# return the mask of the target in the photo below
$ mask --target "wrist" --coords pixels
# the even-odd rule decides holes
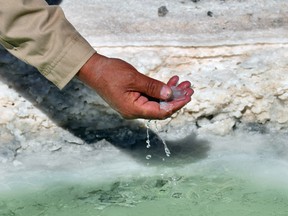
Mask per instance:
[[[102,68],[107,57],[104,56],[97,53],[94,53],[88,60],[81,68],[77,74],[77,76],[80,80],[89,85],[92,85],[92,82],[94,82],[99,79],[97,78],[100,76],[102,69],[100,68]]]

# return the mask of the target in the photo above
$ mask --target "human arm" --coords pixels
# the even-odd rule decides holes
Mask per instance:
[[[99,55],[66,19],[60,7],[56,6],[48,6],[45,1],[39,0],[0,0],[0,43],[15,56],[28,63],[34,66],[48,79],[60,88],[62,88],[78,73],[78,78],[95,90],[109,105],[120,113],[123,117],[128,118],[162,119],[168,117],[178,110],[190,101],[193,92],[188,81],[180,84],[179,88],[186,92],[185,99],[179,101],[173,100],[167,103],[169,104],[168,109],[162,109],[158,100],[167,100],[171,97],[172,93],[170,86],[176,86],[178,78],[174,77],[169,81],[167,85],[159,81],[150,78],[140,73],[133,67],[122,60],[109,58]]]
[[[81,80],[92,88],[113,108],[117,111],[125,118],[131,119],[135,118],[154,119],[165,119],[180,109],[190,101],[193,93],[190,82],[186,81],[183,82],[178,85],[179,78],[175,76],[170,79],[167,84],[165,84],[159,81],[148,77],[137,71],[133,66],[122,60],[113,58],[108,58],[96,53],[88,61],[80,70],[78,74],[79,79]],[[176,99],[168,100],[173,97],[172,86],[176,86],[183,93],[183,97],[179,100]],[[161,107],[160,100],[164,101],[168,105],[164,109]]]
[[[48,79],[61,89],[72,79],[79,70],[95,52],[95,51],[89,44],[75,29],[65,17],[62,9],[58,6],[50,6],[43,0],[0,0],[0,43],[11,53],[23,61],[35,67]]]

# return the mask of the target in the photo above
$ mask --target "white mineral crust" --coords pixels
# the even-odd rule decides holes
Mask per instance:
[[[227,135],[237,128],[243,128],[247,124],[259,125],[275,130],[283,130],[288,128],[288,15],[288,2],[284,0],[236,1],[237,0],[221,1],[208,0],[195,3],[187,0],[181,1],[136,1],[130,0],[122,2],[117,0],[105,1],[96,0],[64,1],[62,6],[67,17],[99,53],[113,57],[121,58],[129,62],[144,74],[166,82],[173,75],[179,75],[181,81],[188,80],[192,83],[195,93],[189,104],[167,121],[161,121],[162,127],[176,128],[189,127],[201,134]],[[0,48],[0,55],[4,57],[0,62],[0,148],[4,149],[4,143],[12,142],[17,144],[6,148],[15,153],[38,151],[68,151],[90,141],[95,144],[100,140],[104,132],[106,140],[111,135],[114,140],[125,139],[126,134],[131,142],[136,139],[130,129],[122,130],[128,123],[119,117],[91,90],[75,80],[61,92],[42,78],[38,73],[20,63],[11,64],[16,60],[9,57]],[[158,17],[157,9],[165,4],[169,12],[163,17]],[[207,11],[213,11],[213,16],[207,16]],[[103,131],[99,134],[95,133],[98,129]]]

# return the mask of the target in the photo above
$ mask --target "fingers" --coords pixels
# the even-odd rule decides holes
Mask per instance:
[[[159,119],[163,119],[169,117],[174,113],[181,109],[182,108],[188,103],[191,101],[191,96],[192,96],[194,92],[189,81],[184,81],[177,85],[179,81],[179,77],[177,76],[172,76],[167,83],[167,84],[171,89],[172,90],[172,94],[170,98],[166,100],[163,100],[159,103],[154,104],[154,107],[150,106],[146,111],[146,115],[150,115],[150,118]]]
[[[185,90],[186,92],[186,96],[187,96],[191,97],[194,93],[194,90],[190,88],[189,88]]]
[[[167,84],[169,87],[176,86],[179,80],[179,77],[178,76],[174,76],[172,77],[171,77],[167,83]]]
[[[190,92],[189,94],[185,95],[183,99],[179,100],[173,100],[168,102],[166,101],[158,102],[154,101],[150,101],[144,96],[139,97],[134,103],[135,107],[135,113],[138,118],[151,119],[164,119],[169,117],[174,113],[176,112],[184,106],[189,102],[190,102],[192,93]]]
[[[180,97],[182,98],[177,99],[179,98],[174,99],[171,101],[161,101],[160,104],[160,109],[165,110],[165,111],[174,113],[175,112],[182,108],[184,106],[191,101],[191,96],[189,95],[184,95]]]
[[[167,83],[167,84],[172,90],[172,95],[170,99],[168,100],[169,102],[174,101],[178,101],[187,100],[186,95],[188,98],[191,97],[194,92],[192,88],[191,87],[191,83],[188,81],[184,81],[177,85],[179,80],[179,77],[177,76],[173,76]]]
[[[181,82],[177,87],[177,88],[182,89],[192,88],[191,87],[191,83],[188,81],[183,81],[185,82]]]
[[[162,100],[167,100],[171,98],[173,93],[171,87],[176,86],[176,88],[180,90],[184,90],[185,94],[186,95],[190,95],[190,97],[193,93],[193,89],[191,92],[191,83],[188,81],[181,82],[178,86],[177,84],[180,77],[176,76],[171,77],[167,83],[167,85],[159,81],[146,76],[142,74],[139,74],[137,80],[136,78],[135,88],[137,88],[137,91],[141,91],[144,94],[151,97]]]
[[[183,92],[185,96],[187,96],[191,97],[193,95],[194,91],[191,87],[191,83],[189,81],[185,81],[181,83],[177,86],[177,89],[181,89]]]
[[[137,78],[134,84],[135,86],[135,90],[140,92],[148,96],[158,99],[162,100],[166,100],[170,98],[172,94],[172,90],[171,89],[168,85],[164,83],[139,73],[137,76]]]
[[[127,110],[127,104],[125,109],[125,113],[123,117],[131,119],[133,118],[156,119],[164,119],[169,117],[180,109],[184,106],[189,102],[194,91],[191,88],[191,83],[188,81],[181,82],[178,86],[179,76],[172,76],[166,84],[159,81],[146,76],[140,73],[136,73],[134,77],[132,86],[130,85],[129,93],[129,97],[132,101],[133,106]],[[160,100],[162,102],[158,102],[154,100],[150,100],[149,97],[155,98]]]
[[[165,102],[159,102],[161,103],[153,102],[148,102],[142,105],[141,108],[142,112],[140,115],[141,118],[150,119],[158,119],[160,120],[165,119],[169,117],[187,104],[191,99],[192,98],[188,97],[186,99],[181,101]]]
[[[165,119],[169,117],[173,114],[172,109],[168,110],[162,109],[160,108],[160,104],[157,102],[147,101],[147,102],[141,105],[141,113],[140,113],[137,115],[141,118],[147,119],[160,120]],[[140,110],[139,108],[138,110]]]

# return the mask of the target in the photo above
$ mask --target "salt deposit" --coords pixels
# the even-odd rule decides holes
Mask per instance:
[[[121,58],[129,62],[146,75],[165,81],[175,74],[182,80],[191,80],[195,93],[191,102],[177,113],[167,120],[156,122],[158,129],[151,127],[149,147],[147,150],[145,120],[126,121],[116,113],[94,92],[75,79],[62,91],[58,89],[42,77],[35,69],[20,62],[0,48],[0,190],[12,191],[20,187],[40,188],[52,182],[67,180],[84,182],[105,181],[111,179],[148,176],[156,174],[181,176],[198,173],[198,175],[218,175],[225,174],[275,185],[283,185],[287,176],[287,169],[288,87],[288,48],[287,1],[263,0],[257,2],[232,0],[220,1],[171,1],[132,1],[64,0],[62,6],[68,18],[95,48],[98,52],[108,56]],[[163,149],[163,145],[159,136],[165,139],[172,156],[167,158]],[[163,17],[158,17],[158,8],[165,5],[169,12]]]

